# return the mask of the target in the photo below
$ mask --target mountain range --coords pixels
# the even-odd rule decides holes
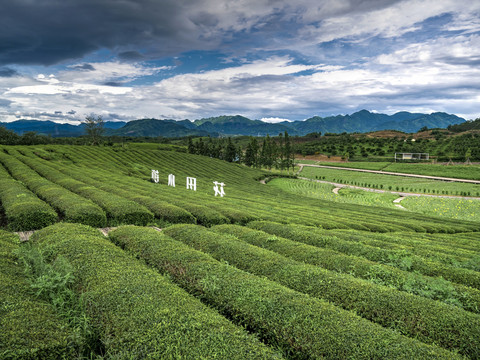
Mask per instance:
[[[304,135],[315,132],[328,133],[363,133],[381,130],[397,130],[407,133],[414,133],[424,127],[430,128],[445,128],[450,125],[461,124],[467,121],[455,115],[439,112],[428,114],[404,112],[399,112],[393,115],[374,113],[366,110],[362,110],[349,115],[340,115],[328,117],[315,116],[303,121],[286,121],[273,124],[258,120],[252,120],[239,115],[205,118],[193,121],[187,120],[178,121],[172,120],[143,119],[126,122],[105,122],[105,135],[129,136],[136,137],[141,136],[166,137],[201,136],[236,136],[243,135],[256,136],[277,135],[281,132],[287,131],[291,135]],[[19,120],[8,123],[0,123],[0,125],[21,135],[25,132],[32,131],[54,137],[63,137],[80,136],[85,134],[85,128],[83,124],[77,125],[62,124],[51,121]]]

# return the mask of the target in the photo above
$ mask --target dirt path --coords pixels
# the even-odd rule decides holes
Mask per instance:
[[[413,193],[401,192],[385,190],[375,189],[351,185],[341,184],[333,182],[326,181],[313,179],[302,177],[298,177],[298,179],[310,181],[327,184],[333,185],[340,189],[345,187],[350,188],[379,193],[389,193],[398,195],[402,197],[415,196],[420,197],[424,196],[425,197],[441,198],[454,199],[477,200],[480,200],[480,197],[471,197],[457,196],[437,195],[429,194]],[[338,194],[338,189],[337,192]]]
[[[320,165],[306,164],[296,164],[301,168],[297,174],[301,172],[304,166],[323,168],[341,170],[362,172],[379,174],[388,175],[400,176],[420,178],[426,179],[446,181],[453,182],[459,182],[476,184],[480,184],[480,181],[476,180],[465,179],[442,177],[432,176],[413,174],[402,173],[381,171],[350,168]]]

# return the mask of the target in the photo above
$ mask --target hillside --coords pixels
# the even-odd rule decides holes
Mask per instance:
[[[446,359],[479,358],[478,339],[480,335],[480,274],[478,270],[478,235],[480,223],[425,215],[413,212],[319,199],[258,182],[267,172],[203,156],[151,149],[115,147],[50,145],[46,146],[1,146],[0,151],[0,200],[3,206],[4,228],[0,232],[1,303],[6,304],[1,312],[0,353],[15,359],[27,354],[47,359],[97,357],[100,353],[132,359],[144,358],[147,352],[152,358],[220,358],[240,360],[296,358],[407,359]],[[25,245],[13,231],[37,230]],[[224,187],[224,196],[216,196],[215,185]],[[158,182],[152,181],[152,170],[158,171]],[[69,297],[58,306],[59,294]],[[34,296],[33,285],[38,295],[44,292],[51,296]]]

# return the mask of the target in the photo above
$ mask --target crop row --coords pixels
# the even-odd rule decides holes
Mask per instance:
[[[308,264],[312,264],[337,273],[346,274],[378,284],[427,298],[458,306],[476,313],[480,313],[480,291],[463,285],[452,283],[440,278],[434,278],[401,270],[394,267],[367,260],[361,257],[347,255],[340,252],[308,245],[246,227],[230,226],[217,226],[212,229],[218,232],[233,235],[240,239],[249,243],[277,253],[288,258]]]
[[[71,333],[66,322],[58,317],[48,303],[36,299],[25,276],[23,266],[19,265],[14,252],[19,248],[19,240],[16,235],[0,230],[0,353],[0,358],[5,360],[28,359],[39,359],[52,360],[73,358],[75,354],[75,349],[71,342]]]
[[[226,261],[231,265],[256,275],[265,277],[293,289],[333,303],[348,310],[352,310],[362,317],[427,343],[435,343],[443,347],[457,349],[466,355],[479,356],[480,351],[474,343],[476,338],[480,337],[480,316],[448,305],[361,280],[349,275],[343,275],[287,258],[274,252],[251,245],[227,234],[243,234],[244,227],[232,225],[221,225],[213,228],[217,233],[192,225],[164,229],[166,234],[196,249],[209,254],[217,260]]]
[[[8,230],[21,231],[36,229],[50,225],[56,222],[58,217],[57,213],[46,203],[41,200],[25,187],[21,182],[14,180],[2,166],[0,166],[0,200],[6,217]]]
[[[305,198],[299,203],[298,197],[258,183],[254,178],[259,172],[237,165],[229,164],[222,161],[180,153],[161,151],[115,151],[111,149],[79,147],[54,147],[39,151],[34,148],[16,147],[24,156],[9,148],[10,153],[23,161],[30,159],[29,166],[40,172],[35,166],[39,163],[62,173],[64,177],[72,177],[86,185],[97,188],[103,186],[104,192],[125,198],[143,205],[154,212],[152,200],[145,199],[150,197],[161,206],[168,203],[184,210],[194,216],[200,224],[209,225],[232,222],[237,223],[245,223],[252,220],[259,219],[315,225],[330,228],[349,228],[375,232],[404,231],[453,232],[478,230],[479,225],[471,222],[446,221],[415,214],[405,214],[399,215],[399,211],[391,210],[380,213],[376,209],[350,204],[341,204]],[[204,183],[197,192],[185,190],[183,185],[176,188],[166,186],[167,176],[170,172],[180,176],[199,176],[198,183]],[[219,200],[213,196],[212,180],[225,180],[227,196]],[[159,168],[164,175],[160,184],[153,184],[148,181],[151,168]],[[142,175],[126,176],[131,166],[146,172]],[[170,220],[161,216],[161,208],[155,214],[157,218],[163,218],[168,222],[185,221],[176,219],[174,214]],[[78,193],[70,187],[55,180],[58,184]],[[80,194],[103,206],[88,195]],[[168,215],[173,208],[171,207],[163,212]],[[40,173],[51,180],[48,173]],[[36,155],[51,159],[45,160]],[[282,201],[282,207],[277,206]],[[119,223],[127,221],[115,221]]]
[[[463,248],[457,243],[458,235],[450,236],[447,242],[437,242],[438,238],[431,234],[415,235],[409,233],[379,234],[367,234],[360,232],[356,232],[349,230],[322,230],[315,227],[315,233],[327,237],[335,237],[341,240],[366,245],[369,251],[371,247],[377,248],[373,251],[383,252],[384,256],[381,262],[393,262],[394,260],[412,256],[417,256],[457,267],[462,267],[474,270],[480,270],[474,262],[478,254],[477,248],[480,243],[477,243],[477,247],[467,248]],[[470,233],[471,236],[477,236],[476,233]]]
[[[107,221],[109,225],[116,225],[124,223],[130,224],[145,225],[153,221],[153,214],[143,206],[139,204],[112,193],[108,193],[66,175],[48,166],[43,165],[40,161],[36,161],[29,164],[35,171],[52,182],[61,186],[85,198],[90,200],[102,208],[105,212],[107,217]]]
[[[441,358],[455,355],[435,346],[427,345],[419,341],[403,336],[396,332],[382,327],[327,302],[298,292],[266,279],[251,274],[219,261],[176,240],[150,229],[129,226],[116,229],[108,235],[113,242],[143,259],[156,268],[171,275],[177,283],[227,315],[235,321],[258,333],[262,339],[283,349],[286,355],[293,358],[360,359],[415,358]],[[175,225],[168,228],[168,234],[181,237],[184,230],[191,230],[193,238],[199,234],[195,225]]]
[[[56,211],[60,214],[64,221],[70,222],[81,223],[97,227],[105,227],[107,221],[105,213],[100,207],[91,201],[80,196],[44,178],[20,161],[13,157],[0,152],[0,161],[10,172],[14,178],[20,181],[39,197],[54,207]]]
[[[119,186],[109,183],[99,181],[94,184],[97,189],[104,191],[108,193],[112,193],[145,206],[149,210],[157,217],[173,223],[181,222],[184,223],[190,223],[195,222],[195,218],[189,213],[187,211],[165,201],[158,201],[149,196],[142,195],[132,190],[131,188],[127,190]],[[21,160],[30,167],[44,173],[48,173],[52,171],[60,171],[61,167],[53,167],[49,164],[38,160],[25,157],[21,157]],[[83,171],[81,178],[85,181],[85,171]],[[111,176],[115,181],[116,174]],[[66,177],[69,175],[63,175]]]
[[[342,252],[349,255],[361,256],[371,261],[386,262],[394,266],[405,269],[409,271],[415,271],[428,276],[441,276],[446,279],[453,282],[480,289],[480,273],[472,270],[455,267],[414,256],[410,256],[405,260],[401,257],[391,260],[388,255],[388,250],[381,249],[366,245],[358,244],[331,237],[326,237],[321,231],[317,234],[315,228],[298,225],[286,225],[270,222],[251,222],[247,226],[275,235],[318,247],[322,247]]]
[[[329,203],[330,213],[334,212],[337,214],[327,214],[324,209],[319,210],[323,212],[322,217],[319,217],[317,209],[314,211],[310,210],[308,206],[298,206],[292,205],[287,197],[286,201],[281,213],[275,214],[268,214],[277,211],[276,203],[269,206],[269,198],[273,196],[271,190],[269,193],[261,194],[261,200],[252,193],[239,195],[233,199],[234,204],[232,204],[235,209],[243,210],[243,212],[247,211],[260,218],[268,218],[272,220],[280,218],[284,218],[288,217],[290,221],[293,219],[298,222],[310,224],[314,224],[320,222],[325,226],[334,227],[352,227],[365,230],[374,230],[386,231],[385,226],[393,227],[393,225],[385,225],[385,222],[374,224],[370,220],[366,221],[364,220],[365,211],[358,211],[358,215],[348,214],[348,220],[347,218],[345,209],[336,211],[331,208]],[[170,153],[166,154],[164,160],[162,152],[162,165],[165,166],[170,163],[175,167],[175,163],[181,163],[186,162],[194,167],[187,155]],[[178,205],[185,206],[185,199],[178,198],[178,193],[172,192],[168,193],[170,203],[176,199]],[[109,168],[109,175],[104,174],[100,169],[96,170],[98,176],[104,179],[111,178],[114,173],[114,168],[111,172]],[[125,186],[131,186],[135,183],[134,178],[122,176],[123,181]],[[242,205],[245,204],[245,196],[254,201],[254,204],[247,204],[248,208],[244,210]],[[268,208],[269,212],[261,212],[255,208],[259,208],[259,202],[261,202],[261,207]],[[150,155],[147,153],[140,157],[142,161],[146,161]],[[221,207],[225,213],[225,210],[227,200],[223,202]],[[114,154],[120,156],[126,156],[126,152],[122,152],[121,154]],[[210,223],[218,223],[218,220],[213,219]],[[118,178],[115,179],[115,184],[119,186]],[[230,200],[232,196],[229,191],[227,196]],[[400,226],[396,229],[407,229],[406,227]],[[140,184],[144,191],[146,184]],[[263,190],[268,187],[262,186],[258,187]],[[358,221],[353,219],[362,217],[362,220]],[[209,200],[211,206],[215,206],[211,200]],[[153,193],[154,191],[148,189],[149,193]],[[208,168],[207,164],[204,164],[204,168]],[[233,177],[228,180],[233,182]],[[114,157],[111,153],[107,155]],[[158,159],[151,159],[158,162]],[[445,225],[436,225],[439,226],[445,227]],[[187,157],[184,159],[178,157],[180,157]],[[71,169],[65,169],[66,172]],[[205,173],[205,169],[201,170]],[[299,199],[295,199],[296,203]],[[173,158],[173,160],[169,159],[167,158]],[[125,159],[124,163],[128,161]],[[253,184],[258,186],[260,184]],[[192,209],[194,212],[196,209]],[[88,150],[82,149],[84,151]]]
[[[272,359],[281,357],[240,328],[235,326],[217,313],[210,309],[162,276],[130,256],[107,240],[96,230],[79,224],[57,224],[34,233],[32,239],[41,250],[69,260],[74,272],[77,289],[89,289],[84,295],[86,299],[87,314],[91,319],[102,347],[102,355],[108,358],[122,359],[159,358],[177,358]]]

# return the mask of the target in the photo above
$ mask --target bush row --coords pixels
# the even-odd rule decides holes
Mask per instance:
[[[65,321],[56,316],[51,306],[47,303],[36,299],[25,276],[23,267],[19,265],[13,253],[18,248],[19,238],[11,233],[0,230],[0,351],[0,358],[6,360],[15,359],[43,359],[47,360],[68,359],[74,358],[76,351],[71,340],[71,334]]]
[[[105,182],[106,178],[102,173],[103,181],[99,180],[92,184],[89,177],[85,177],[86,173],[91,173],[87,170],[81,171],[82,181],[87,182],[104,191],[114,193],[124,198],[140,204],[146,207],[154,214],[156,218],[163,220],[170,223],[195,223],[195,218],[186,210],[164,201],[159,201],[154,199],[150,196],[140,195],[130,187],[127,190],[115,184]],[[35,167],[42,166],[37,163],[42,161],[24,157],[20,159],[33,168]],[[112,174],[108,177],[110,181],[119,181],[117,174]],[[53,167],[57,170],[61,170],[61,168],[48,162],[48,166]],[[71,166],[69,169],[70,172],[75,171]],[[46,162],[42,165],[47,166]]]
[[[105,210],[107,217],[107,221],[109,225],[113,226],[121,224],[129,224],[146,225],[153,221],[154,216],[147,208],[134,202],[115,194],[109,193],[88,185],[81,181],[76,180],[65,174],[41,163],[40,160],[32,161],[25,157],[20,157],[32,168],[41,175],[51,181],[83,197],[91,200]]]
[[[211,358],[234,359],[262,359],[277,358],[276,354],[242,329],[234,325],[214,311],[210,309],[162,276],[111,243],[96,230],[83,225],[62,223],[43,229],[32,236],[31,240],[37,243],[40,249],[47,253],[64,256],[72,265],[78,289],[89,289],[84,295],[86,299],[87,313],[96,329],[104,351],[105,358],[132,359],[186,358],[190,359]]]
[[[361,256],[372,261],[376,261],[386,263],[405,270],[418,272],[424,275],[437,277],[441,276],[446,279],[453,282],[480,289],[480,273],[472,270],[455,267],[414,256],[403,257],[405,256],[394,257],[387,255],[392,253],[386,250],[342,240],[334,237],[325,236],[321,232],[317,233],[315,228],[298,225],[285,225],[272,222],[252,222],[247,225],[252,228],[300,242],[318,247],[322,247],[339,251],[349,255]]]
[[[123,176],[119,176],[114,174],[109,175],[107,179],[105,174],[96,174],[92,171],[84,170],[81,171],[73,168],[68,168],[68,174],[78,180],[108,192],[119,194],[123,197],[130,199],[148,207],[152,211],[161,219],[174,223],[192,223],[197,222],[207,226],[218,224],[228,223],[231,221],[218,211],[206,206],[189,202],[178,198],[172,194],[162,194],[145,187],[152,184]],[[56,168],[57,170],[65,172],[65,169],[61,169],[54,165],[49,163],[48,166]],[[36,162],[41,160],[28,160]],[[242,220],[246,217],[243,215]]]
[[[377,284],[383,285],[420,296],[458,306],[472,312],[480,313],[480,291],[466,286],[449,282],[441,278],[433,278],[419,274],[403,271],[394,267],[376,263],[363,258],[344,254],[332,250],[316,247],[273,235],[265,232],[244,227],[215,227],[216,231],[230,232],[253,245],[268,249],[295,260],[322,267],[326,269],[341,273],[348,274],[364,279]]]
[[[58,218],[57,213],[48,204],[41,200],[30,191],[20,182],[13,179],[4,168],[0,166],[0,200],[6,216],[8,229],[14,231],[24,231],[38,229],[52,224],[56,222]]]
[[[475,339],[480,338],[480,315],[470,313],[458,308],[432,300],[409,294],[391,288],[373,284],[367,281],[329,271],[319,267],[292,260],[276,253],[238,240],[239,238],[248,242],[249,235],[257,235],[258,231],[235,225],[220,225],[212,228],[215,233],[203,228],[186,227],[183,232],[174,232],[173,237],[198,250],[208,253],[218,260],[222,260],[241,269],[259,276],[264,276],[291,288],[331,302],[346,309],[355,311],[358,315],[387,327],[393,328],[401,333],[428,343],[433,343],[448,349],[456,349],[467,356],[480,357],[480,349]],[[262,245],[261,240],[254,243]],[[275,242],[271,235],[270,241]],[[164,232],[169,233],[168,227]]]
[[[341,230],[322,230],[317,228],[314,233],[318,234],[322,233],[325,236],[334,236],[341,241],[347,241],[368,246],[368,248],[373,247],[384,253],[382,262],[389,261],[393,258],[398,258],[415,256],[428,259],[457,267],[463,267],[468,268],[471,266],[470,259],[478,254],[474,251],[469,251],[445,244],[433,243],[430,234],[425,234],[421,241],[412,241],[412,234],[406,233],[398,234],[365,234],[357,232]],[[455,244],[455,236],[451,236],[451,245]]]
[[[438,347],[428,345],[401,335],[394,331],[382,327],[320,299],[316,299],[285,287],[277,283],[248,273],[213,258],[182,243],[150,229],[131,227],[123,227],[112,232],[110,236],[112,241],[146,260],[161,271],[167,272],[180,284],[239,323],[257,333],[266,341],[282,348],[288,357],[302,359],[310,358],[349,359],[436,358],[451,357],[456,355]],[[196,225],[175,225],[166,229],[166,233],[177,238],[203,236]]]
[[[58,213],[60,214],[64,221],[71,222],[76,222],[97,227],[102,227],[106,226],[107,221],[105,213],[101,208],[90,200],[84,198],[44,178],[22,162],[15,158],[0,152],[0,160],[8,169],[14,178],[19,180],[38,196],[55,208]]]

